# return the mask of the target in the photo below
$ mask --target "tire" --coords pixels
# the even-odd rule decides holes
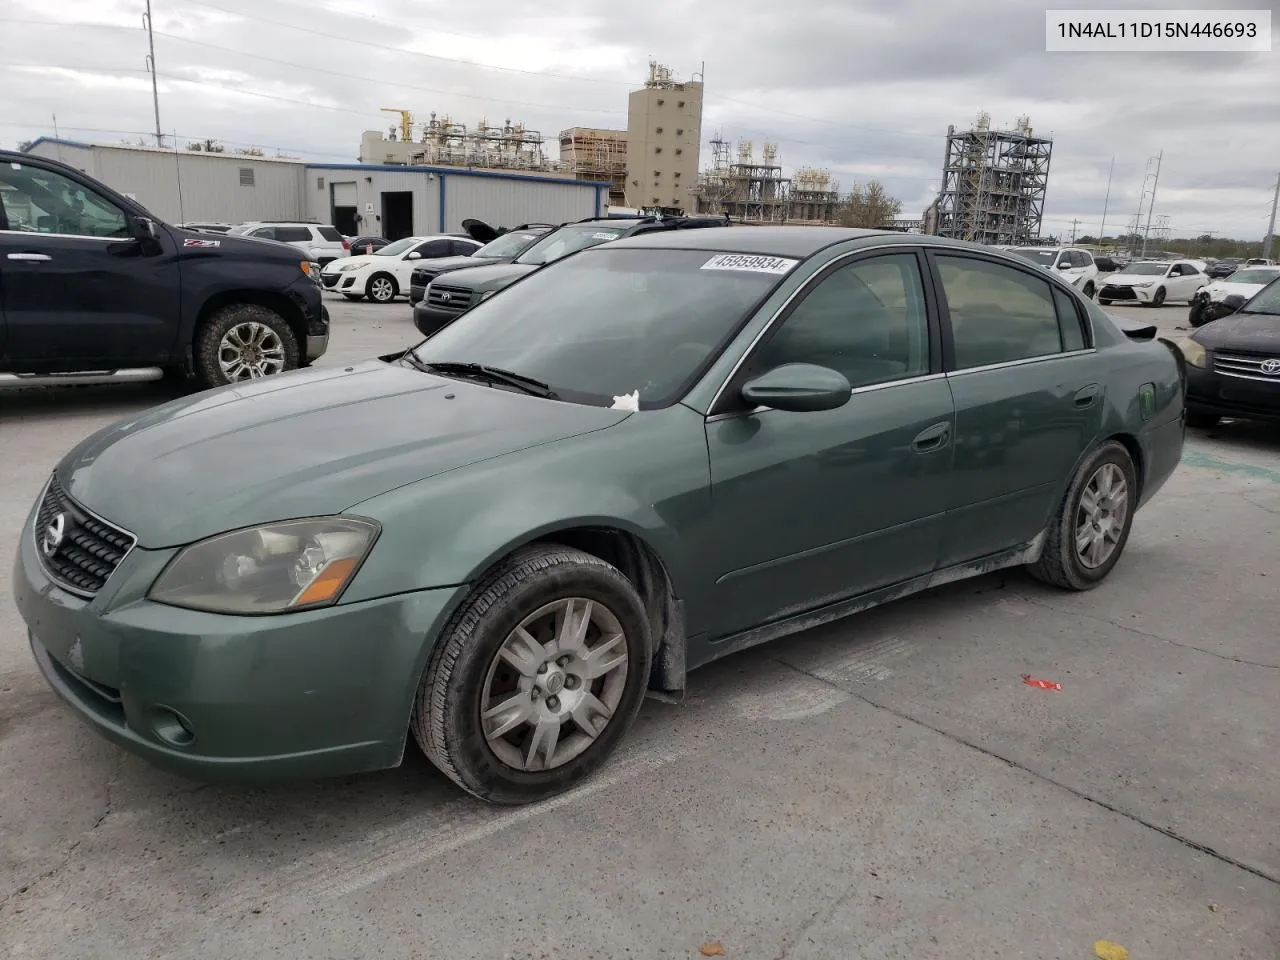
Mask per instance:
[[[198,329],[193,347],[193,358],[196,378],[202,388],[212,388],[243,380],[255,379],[297,369],[300,353],[297,338],[281,316],[268,308],[253,304],[234,304],[219,309]],[[255,338],[261,360],[224,370],[219,356],[234,350],[234,338],[228,340],[228,335],[242,327],[239,340]],[[244,375],[235,376],[230,375],[244,370]]]
[[[1095,285],[1091,282],[1087,282],[1082,292],[1086,298],[1092,300],[1094,297],[1096,290]]]
[[[1129,535],[1136,506],[1137,482],[1133,461],[1123,444],[1109,440],[1100,446],[1081,466],[1074,477],[1051,524],[1041,558],[1028,568],[1032,576],[1041,581],[1067,590],[1082,591],[1094,588],[1109,574],[1123,553]],[[1113,542],[1110,553],[1095,566],[1087,565],[1076,548],[1076,534],[1084,497],[1096,475],[1109,467],[1118,470],[1125,484],[1124,504],[1125,509],[1118,536]]]
[[[379,273],[372,276],[367,283],[366,294],[371,301],[378,303],[389,303],[399,294],[398,285],[394,277],[385,273]]]
[[[1186,425],[1191,428],[1200,429],[1209,429],[1217,425],[1221,419],[1222,416],[1202,411],[1196,411],[1188,409],[1186,413]]]
[[[1112,300],[1108,299],[1101,299],[1101,298],[1097,301],[1100,306],[1108,306],[1112,304]]]
[[[1188,314],[1188,323],[1190,327],[1197,328],[1205,324],[1204,314],[1206,302],[1197,296],[1191,302]]]
[[[600,767],[632,725],[643,701],[652,657],[648,618],[635,588],[616,568],[591,554],[557,545],[536,545],[515,552],[480,581],[437,640],[418,689],[411,724],[414,737],[430,761],[467,792],[487,802],[512,805],[534,802],[565,792]],[[562,673],[557,658],[545,674],[529,668],[523,675],[497,658],[517,627],[550,604],[591,600],[595,616],[612,617],[606,629],[624,636],[625,657],[609,658],[610,671],[584,685],[573,671],[582,669],[583,660],[574,659]],[[522,769],[534,739],[534,726],[521,717],[512,732],[491,740],[486,736],[482,711],[506,700],[545,718],[546,707],[555,702],[562,725],[550,755],[555,764],[547,769],[545,755]],[[576,689],[596,695],[598,703],[613,703],[612,716],[598,727],[595,716],[583,713],[596,732],[589,736],[569,714],[568,704],[554,695],[558,689],[566,702]],[[522,691],[532,684],[547,684],[547,689],[527,695]],[[530,623],[534,635],[550,643],[551,637]],[[557,675],[564,686],[552,686]],[[563,749],[569,756],[555,757]]]
[[[1143,305],[1148,307],[1155,308],[1161,307],[1165,303],[1166,292],[1165,288],[1161,287],[1157,289],[1157,290],[1151,301]]]

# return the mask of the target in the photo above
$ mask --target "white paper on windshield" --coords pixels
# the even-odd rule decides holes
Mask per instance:
[[[617,238],[619,234],[615,232],[599,232],[591,234],[591,239],[609,241]]]
[[[638,390],[631,393],[613,397],[613,402],[611,409],[628,411],[629,412],[638,412],[640,408],[639,403]]]
[[[800,260],[782,257],[739,254],[720,254],[711,257],[700,269],[705,270],[722,270],[764,273],[779,275],[785,275],[798,264]]]

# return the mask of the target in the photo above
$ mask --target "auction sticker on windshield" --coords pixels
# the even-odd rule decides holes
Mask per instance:
[[[710,258],[700,269],[705,270],[727,270],[765,273],[779,275],[786,274],[798,264],[799,260],[783,257],[739,254],[719,254]]]
[[[599,232],[591,234],[591,239],[608,241],[616,239],[620,234],[616,232]]]

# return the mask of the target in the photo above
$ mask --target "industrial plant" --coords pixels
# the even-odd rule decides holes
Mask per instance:
[[[699,177],[693,196],[695,214],[728,215],[735,222],[765,224],[828,224],[835,221],[840,203],[839,185],[826,170],[806,167],[799,168],[793,177],[784,177],[776,143],[764,142],[759,162],[754,155],[754,144],[750,141],[739,141],[735,150],[727,140],[718,135],[710,141],[713,162]]]

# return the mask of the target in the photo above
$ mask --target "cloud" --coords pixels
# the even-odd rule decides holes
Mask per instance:
[[[354,159],[363,130],[389,128],[398,119],[381,108],[410,108],[421,121],[432,111],[471,126],[513,119],[544,133],[554,154],[558,130],[575,125],[623,127],[627,92],[641,81],[653,56],[686,78],[706,66],[703,163],[710,162],[709,138],[777,142],[784,166],[826,166],[844,186],[875,177],[916,216],[938,188],[947,126],[967,127],[982,110],[1003,127],[1023,115],[1055,141],[1046,208],[1046,231],[1097,230],[1113,157],[1115,162],[1107,215],[1109,229],[1121,229],[1136,211],[1152,159],[1163,151],[1155,212],[1169,217],[1175,235],[1206,232],[1260,239],[1266,227],[1280,153],[1280,72],[1274,54],[1052,54],[1044,52],[1044,9],[1097,6],[1090,1],[967,0],[964,4],[909,0],[876,6],[793,0],[786,4],[745,4],[731,0],[649,0],[644,4],[602,4],[597,0],[545,0],[534,6],[512,0],[362,0],[166,0],[154,9],[162,129],[189,139],[209,137],[327,161]],[[20,91],[0,123],[0,144],[51,134],[54,113],[63,136],[110,142],[154,130],[140,0],[57,0],[37,5],[0,0],[0,30],[8,40],[0,57],[0,82]],[[1162,8],[1205,8],[1203,1],[1161,0]],[[1107,5],[1141,11],[1151,4],[1113,0]]]

